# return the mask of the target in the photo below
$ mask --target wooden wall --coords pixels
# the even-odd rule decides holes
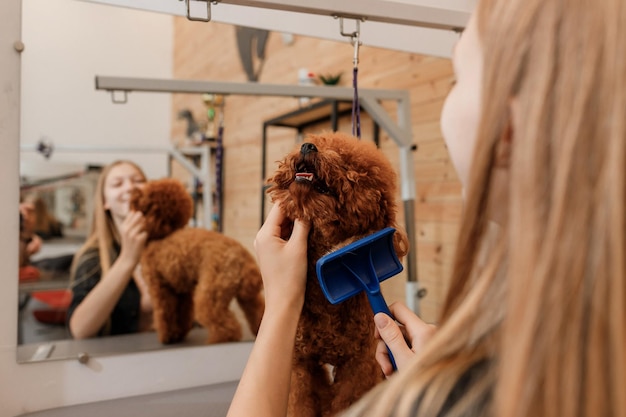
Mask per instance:
[[[450,60],[369,47],[364,44],[360,49],[359,88],[408,89],[411,97],[411,120],[415,143],[418,147],[414,154],[417,185],[415,211],[417,244],[418,278],[429,294],[421,301],[421,315],[430,322],[436,319],[451,267],[461,209],[461,188],[440,133],[439,114],[452,80]],[[223,232],[239,240],[251,250],[254,237],[260,225],[261,176],[261,142],[263,121],[298,108],[298,100],[294,98],[228,96],[225,100]],[[183,18],[175,17],[174,78],[245,82],[247,78],[239,59],[236,40],[235,27],[223,24],[190,22]],[[317,74],[343,72],[342,85],[351,86],[353,48],[348,41],[341,43],[296,36],[291,44],[286,44],[280,33],[271,32],[266,47],[266,57],[259,79],[262,83],[297,84],[298,68],[306,68]],[[201,95],[175,94],[172,101],[172,140],[178,144],[185,136],[185,123],[175,117],[182,108],[189,108],[199,120],[207,113]],[[272,172],[276,162],[296,145],[296,130],[274,127],[269,130],[267,173]],[[404,298],[404,282],[407,276],[403,275],[391,279],[383,285],[383,291],[388,302]],[[381,130],[381,148],[397,167],[398,149],[391,139]],[[363,114],[364,138],[371,137],[371,121]],[[340,130],[350,132],[350,116],[341,120]],[[391,110],[390,114],[395,118],[393,103],[382,103]],[[367,24],[362,24],[361,31],[367,31]],[[329,126],[319,126],[320,130]]]

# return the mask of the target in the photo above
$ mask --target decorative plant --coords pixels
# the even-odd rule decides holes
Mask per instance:
[[[342,73],[337,73],[339,74],[331,74],[321,75],[318,77],[321,82],[325,85],[338,85],[341,79]]]

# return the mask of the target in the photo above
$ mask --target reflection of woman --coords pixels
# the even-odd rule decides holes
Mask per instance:
[[[26,198],[20,201],[19,209],[20,215],[20,239],[25,244],[23,254],[26,264],[32,255],[33,255],[41,250],[42,242],[42,238],[35,234],[35,225],[36,221],[35,212],[35,206],[33,201]]]
[[[129,200],[131,190],[142,185],[146,180],[144,173],[136,164],[128,161],[117,161],[104,168],[97,182],[94,205],[94,213],[91,233],[83,247],[75,255],[71,271],[73,297],[68,313],[69,328],[74,338],[80,339],[99,335],[132,333],[151,329],[152,308],[149,295],[142,279],[138,263],[148,235],[143,230],[143,217],[141,213],[129,211]]]
[[[569,0],[481,0],[455,50],[453,61],[456,83],[446,101],[440,123],[451,157],[468,193],[451,281],[438,329],[432,331],[405,307],[391,306],[391,311],[407,332],[406,340],[397,323],[380,312],[373,320],[394,356],[399,371],[353,406],[345,416],[452,416],[561,417],[626,416],[626,262],[626,3],[622,0],[591,1]],[[290,373],[298,318],[304,302],[308,226],[296,220],[290,237],[285,236],[290,222],[276,205],[254,240],[267,299],[262,323],[228,416],[283,416],[287,414]],[[391,375],[391,366],[381,341],[377,358],[385,374]]]
[[[41,197],[34,198],[35,222],[34,229],[35,233],[45,240],[46,239],[63,236],[63,227],[61,222],[50,213],[45,202]]]

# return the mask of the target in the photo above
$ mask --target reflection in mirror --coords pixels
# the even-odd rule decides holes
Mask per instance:
[[[21,143],[20,170],[23,209],[35,213],[36,206],[53,227],[44,228],[43,221],[39,225],[40,249],[21,260],[22,266],[32,266],[20,269],[17,361],[22,362],[75,358],[84,351],[91,356],[206,344],[207,331],[196,326],[182,343],[165,346],[160,343],[154,331],[81,340],[72,339],[65,322],[70,293],[69,265],[73,256],[84,242],[89,231],[94,203],[94,193],[100,168],[116,160],[125,159],[135,161],[151,179],[169,176],[171,163],[171,98],[169,94],[154,96],[135,96],[125,105],[113,105],[109,95],[94,89],[94,75],[101,74],[162,78],[172,78],[172,54],[173,24],[171,16],[72,0],[23,0],[22,26],[25,49],[22,55]],[[35,240],[25,234],[19,243],[23,254]],[[243,340],[253,339],[247,325],[243,325]],[[245,323],[241,312],[233,305],[236,315]]]
[[[96,167],[83,169],[78,166],[57,164],[48,166],[48,171],[38,174],[35,169],[29,169],[23,165],[23,172],[28,172],[28,176],[22,176],[20,180],[20,239],[18,344],[30,344],[72,338],[65,325],[66,309],[70,294],[68,289],[70,265],[74,254],[86,238],[93,208],[91,204],[98,172]]]

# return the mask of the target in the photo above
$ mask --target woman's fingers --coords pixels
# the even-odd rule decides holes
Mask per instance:
[[[148,237],[147,231],[145,229],[145,220],[142,213],[137,211],[130,211],[120,227],[121,243],[122,251],[120,256],[129,257],[134,262],[138,262],[147,241]]]
[[[143,233],[145,234],[144,229],[144,220],[142,212],[131,211],[127,216],[122,225],[120,232],[124,235],[131,236],[129,237],[137,236]]]
[[[402,323],[404,327],[406,339],[410,341],[410,347],[413,352],[419,352],[434,333],[437,330],[435,326],[425,322],[404,304],[400,302],[397,302],[390,305],[390,310],[398,322]]]
[[[407,343],[405,339],[402,331],[398,325],[391,317],[384,313],[377,313],[374,318],[377,329],[381,339],[391,352],[399,369],[415,355],[411,348]],[[388,375],[389,368],[391,364],[387,355],[380,351],[380,345],[377,350],[377,357],[385,375]]]
[[[254,245],[259,267],[263,278],[266,301],[266,306],[278,306],[285,303],[291,304],[295,302],[299,303],[303,302],[306,279],[307,260],[306,256],[307,246],[307,239],[310,226],[302,221],[296,220],[292,224],[283,212],[279,204],[274,204],[265,222],[257,234]]]
[[[271,209],[269,214],[262,228],[263,229],[265,228],[269,232],[272,234],[270,235],[280,237],[280,233],[281,227],[285,220],[285,216],[279,204],[275,204]]]
[[[296,219],[293,226],[293,230],[289,239],[289,242],[302,248],[306,249],[306,243],[310,229],[310,224],[302,221],[298,219]]]
[[[388,350],[386,344],[380,339],[377,344],[376,349],[375,357],[381,368],[381,369],[386,377],[390,377],[394,372],[393,366],[389,357]]]
[[[402,323],[406,326],[416,322],[422,322],[422,320],[410,309],[402,302],[393,302],[389,307],[390,311],[398,322]]]
[[[388,356],[387,347],[392,353],[399,370],[403,368],[407,362],[411,360],[415,353],[419,352],[436,331],[436,327],[426,323],[422,320],[411,310],[407,306],[400,302],[396,302],[389,306],[390,312],[395,316],[395,321],[390,317],[382,312],[375,315],[376,332],[376,336],[381,339],[377,347],[376,356],[377,360],[386,376],[391,374],[391,363]]]
[[[281,230],[281,226],[284,221],[285,216],[277,203],[271,209],[265,221],[262,226],[257,233],[257,234],[253,243],[255,250],[259,250],[257,246],[271,238],[278,237],[280,238]]]

